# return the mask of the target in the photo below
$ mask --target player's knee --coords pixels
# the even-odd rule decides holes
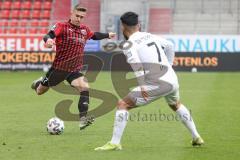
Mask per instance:
[[[89,89],[89,85],[87,81],[83,81],[79,80],[80,81],[74,81],[71,85],[75,87],[79,92],[84,91],[88,91]]]
[[[117,103],[117,107],[121,107],[123,104],[124,103],[123,100],[119,100]]]
[[[176,111],[180,106],[180,102],[179,101],[173,104],[168,104],[170,108],[174,111]]]
[[[89,86],[87,85],[83,85],[81,86],[75,86],[76,89],[80,92],[84,91],[88,91],[89,90]]]
[[[80,87],[81,91],[88,91],[89,89],[89,84],[87,82],[83,82],[85,83]]]
[[[117,104],[117,109],[127,109],[127,105],[126,102],[122,101],[124,100],[119,100]]]

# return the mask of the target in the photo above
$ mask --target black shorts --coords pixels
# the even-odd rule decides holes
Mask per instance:
[[[55,69],[51,67],[44,78],[41,83],[43,86],[50,87],[55,86],[64,81],[65,80],[67,80],[70,85],[72,81],[78,78],[83,76],[83,74],[79,72],[69,72],[56,69]]]

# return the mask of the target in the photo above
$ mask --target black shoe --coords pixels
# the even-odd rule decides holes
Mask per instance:
[[[86,116],[80,118],[80,125],[79,123],[80,130],[82,130],[91,125],[92,123],[93,125],[94,119],[95,121],[94,117],[84,117]]]

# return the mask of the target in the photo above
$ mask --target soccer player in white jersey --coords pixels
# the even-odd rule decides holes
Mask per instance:
[[[126,12],[121,16],[122,30],[123,34],[125,38],[129,42],[123,51],[126,57],[127,61],[131,66],[137,78],[139,86],[132,90],[128,95],[118,102],[113,131],[112,139],[106,144],[100,147],[94,149],[103,151],[108,150],[121,150],[122,148],[120,142],[122,136],[128,120],[129,110],[137,106],[144,105],[149,103],[161,97],[165,97],[167,103],[176,113],[180,118],[183,123],[190,132],[192,136],[192,146],[201,146],[204,142],[197,130],[193,120],[188,109],[180,102],[179,93],[179,86],[177,77],[172,67],[173,62],[174,58],[174,54],[173,44],[166,40],[153,35],[149,33],[139,31],[140,27],[138,21],[138,15],[133,12]]]

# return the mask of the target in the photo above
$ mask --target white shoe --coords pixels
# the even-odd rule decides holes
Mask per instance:
[[[94,150],[97,151],[111,151],[122,150],[122,148],[121,144],[113,144],[110,142],[108,142],[108,143],[100,147],[95,148]]]
[[[191,142],[193,147],[194,146],[200,146],[204,144],[204,140],[200,137],[196,137],[198,138],[194,138]]]

